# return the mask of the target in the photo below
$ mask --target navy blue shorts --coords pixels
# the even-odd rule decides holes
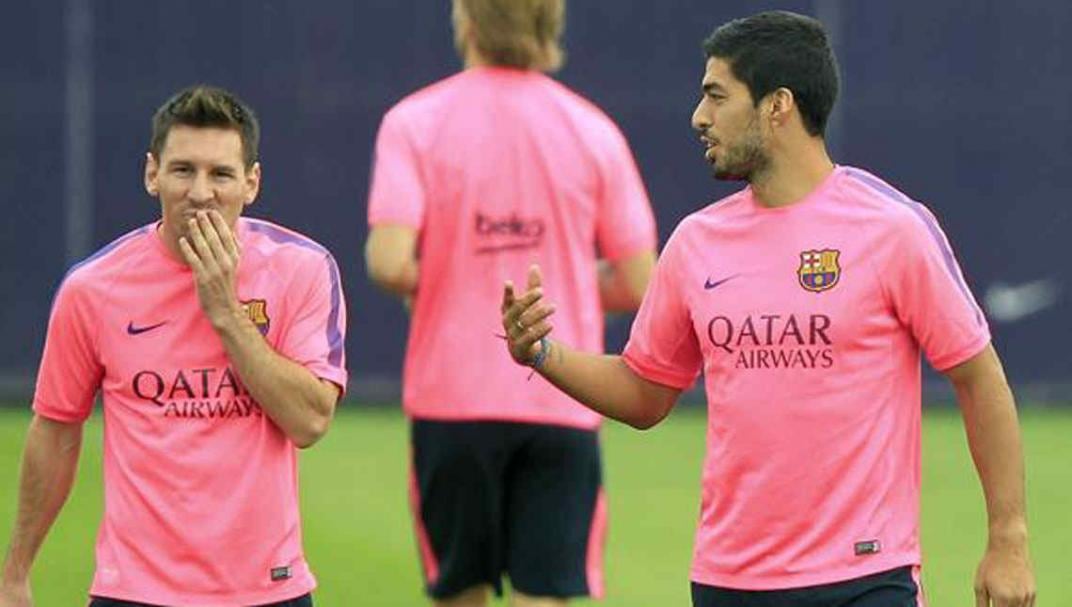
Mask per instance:
[[[92,597],[88,607],[165,607],[163,606],[133,602],[95,596]],[[313,607],[313,602],[310,593],[302,596],[289,600],[265,605],[253,606],[251,607]]]
[[[761,591],[735,590],[692,583],[692,607],[917,607],[923,604],[919,587],[913,574],[913,567],[906,566],[895,569],[845,581],[829,584],[781,590]]]
[[[428,595],[444,600],[475,586],[488,584],[501,596],[503,576],[507,576],[513,589],[530,596],[562,598],[603,595],[602,553],[605,524],[597,432],[551,425],[502,422],[453,422],[414,420],[411,425],[412,457],[411,502]]]

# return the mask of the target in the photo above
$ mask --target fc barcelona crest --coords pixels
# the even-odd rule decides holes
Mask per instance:
[[[266,335],[269,329],[270,323],[270,319],[267,314],[267,307],[266,300],[262,299],[255,299],[240,302],[250,320],[254,323],[262,335]]]
[[[806,290],[812,292],[821,292],[833,288],[839,281],[841,270],[839,263],[840,251],[832,249],[804,251],[800,253],[801,263],[798,271],[799,283]]]

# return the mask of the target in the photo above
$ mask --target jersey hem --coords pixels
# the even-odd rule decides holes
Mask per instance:
[[[479,422],[483,421],[492,422],[520,423],[557,426],[593,431],[598,430],[602,423],[602,417],[597,418],[594,422],[585,422],[578,420],[566,420],[559,418],[550,418],[533,415],[500,415],[481,412],[475,412],[471,414],[451,412],[447,413],[421,410],[404,406],[404,413],[412,420],[419,420],[453,422]]]
[[[932,361],[932,365],[936,371],[943,372],[948,370],[968,360],[981,352],[990,343],[991,339],[989,332],[985,332],[973,340],[969,345],[957,350],[952,354],[942,357],[941,361]]]
[[[85,415],[79,414],[70,414],[61,409],[54,408],[35,400],[32,405],[33,412],[50,420],[63,423],[85,423],[92,413],[92,407]]]
[[[687,379],[682,375],[657,369],[646,361],[642,361],[637,359],[636,355],[630,352],[623,353],[622,358],[630,369],[643,378],[675,389],[685,390],[691,387],[695,383],[697,375],[692,376]]]
[[[827,570],[820,573],[810,573],[774,576],[751,576],[710,573],[704,574],[693,569],[689,572],[691,581],[704,585],[739,590],[753,591],[786,590],[844,582],[905,566],[921,566],[921,560],[918,555],[898,555],[879,561],[872,561],[866,567],[842,568]]]
[[[152,604],[183,605],[190,607],[218,607],[222,601],[228,604],[232,603],[258,605],[277,603],[291,600],[311,593],[316,587],[316,582],[310,579],[283,590],[268,592],[228,595],[227,597],[199,595],[159,594],[146,594],[128,590],[105,589],[99,588],[94,584],[90,589],[89,594],[93,596],[118,600]]]

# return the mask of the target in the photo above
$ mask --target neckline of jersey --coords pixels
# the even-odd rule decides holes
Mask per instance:
[[[751,208],[756,212],[770,214],[783,214],[797,212],[801,209],[809,207],[815,202],[822,199],[825,194],[838,182],[846,170],[844,166],[835,164],[833,170],[813,190],[797,201],[776,207],[768,207],[760,204],[750,186],[747,189],[748,196]]]

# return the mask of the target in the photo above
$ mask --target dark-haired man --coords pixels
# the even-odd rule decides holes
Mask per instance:
[[[823,27],[815,20],[786,12],[769,12],[724,24],[705,41],[706,64],[700,101],[692,118],[716,178],[747,181],[749,187],[683,219],[666,245],[622,356],[592,356],[550,339],[552,306],[545,300],[539,268],[531,268],[527,291],[518,297],[508,282],[503,296],[502,319],[514,360],[535,366],[546,379],[600,413],[644,429],[658,423],[703,370],[709,411],[708,449],[703,471],[702,508],[691,573],[694,606],[892,607],[923,604],[919,582],[920,352],[953,382],[962,409],[970,445],[987,499],[990,540],[976,579],[977,605],[1033,605],[1034,583],[1028,552],[1024,505],[1022,452],[1014,403],[983,316],[932,213],[869,172],[831,162],[822,136],[839,87],[836,64]]]
[[[82,428],[99,390],[104,412],[104,512],[96,546],[96,571],[90,592],[92,607],[263,605],[308,607],[315,582],[303,555],[297,492],[297,448],[309,447],[325,434],[346,381],[343,345],[345,311],[336,263],[326,249],[304,236],[265,221],[239,218],[259,192],[261,169],[256,157],[260,129],[253,111],[228,91],[199,85],[179,92],[156,111],[144,175],[146,191],[160,201],[162,219],[118,238],[70,270],[55,296],[33,403],[34,413],[24,451],[16,523],[0,577],[0,607],[31,606],[29,572],[35,555],[71,488],[81,444]]]

